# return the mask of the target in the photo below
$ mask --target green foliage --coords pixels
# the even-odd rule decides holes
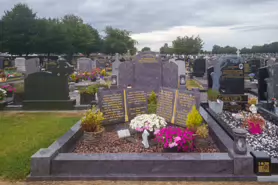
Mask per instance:
[[[211,89],[210,88],[207,92],[208,98],[208,100],[212,101],[216,101],[218,98],[220,94],[219,91]]]
[[[203,120],[203,119],[198,110],[197,111],[195,104],[192,108],[191,112],[188,114],[186,122],[186,127],[190,129],[194,130],[199,126],[202,124]]]
[[[197,37],[191,36],[192,37],[185,36],[183,37],[177,37],[176,40],[172,41],[172,46],[175,54],[180,54],[178,55],[187,54],[198,54],[202,48],[204,43],[203,43],[202,39],[198,36]]]
[[[236,54],[237,50],[237,48],[235,47],[227,46],[223,47],[216,45],[214,45],[212,51],[213,54]]]
[[[30,172],[30,164],[31,156],[41,148],[46,148],[52,143],[68,131],[72,125],[74,125],[80,118],[80,113],[73,115],[74,113],[67,114],[63,113],[1,113],[0,124],[1,127],[0,132],[0,165],[0,177],[5,179],[14,180],[24,180]]]
[[[86,112],[84,117],[81,120],[81,126],[84,131],[89,132],[99,132],[102,127],[102,122],[104,119],[103,113],[97,110],[98,109],[94,106]]]
[[[82,88],[79,90],[80,94],[94,94],[98,91],[98,87],[95,85],[91,85],[85,88]]]
[[[145,47],[141,49],[142,52],[147,51],[151,51],[151,48],[149,47]]]
[[[206,124],[204,124],[200,126],[197,128],[196,134],[200,137],[203,138],[207,138],[209,135],[208,125]]]
[[[174,52],[173,48],[169,47],[167,43],[165,43],[163,47],[160,48],[160,53],[163,54],[172,54],[170,55],[174,54]]]
[[[157,104],[157,96],[155,92],[153,91],[152,91],[150,96],[148,100],[148,103],[155,104]]]
[[[14,84],[15,92],[16,93],[23,93],[24,91],[24,83],[16,83]]]

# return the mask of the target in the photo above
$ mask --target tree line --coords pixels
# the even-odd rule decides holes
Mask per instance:
[[[136,47],[137,41],[131,38],[131,32],[129,31],[110,27],[112,26],[107,26],[104,31],[105,35],[101,36],[97,29],[94,28],[90,25],[85,23],[80,17],[73,15],[65,15],[62,19],[54,18],[39,18],[28,5],[19,3],[14,6],[11,10],[5,12],[0,21],[0,52],[7,52],[14,55],[28,55],[33,53],[50,55],[51,54],[65,54],[70,57],[77,53],[81,53],[88,55],[91,53],[95,53],[116,54],[114,53],[124,54],[129,50],[131,54],[135,54],[137,51]]]

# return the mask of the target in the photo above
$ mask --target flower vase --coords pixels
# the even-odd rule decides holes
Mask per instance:
[[[222,113],[223,109],[224,102],[220,100],[217,101],[219,102],[215,101],[208,101],[209,107],[209,108],[217,114]]]
[[[169,148],[165,148],[162,150],[166,153],[178,153],[178,148],[176,145],[175,147]]]

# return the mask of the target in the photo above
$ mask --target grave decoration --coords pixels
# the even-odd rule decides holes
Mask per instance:
[[[4,89],[0,88],[0,110],[3,110],[4,108],[7,104],[7,102],[5,101],[7,94],[7,93]]]
[[[209,68],[208,75],[212,78],[208,78],[208,86],[212,85],[212,89],[220,92],[218,99],[222,100],[224,103],[223,109],[235,110],[240,109],[246,105],[248,101],[248,96],[244,94],[244,69],[243,58],[231,55],[229,56],[223,56],[218,59],[218,63],[213,68]]]
[[[69,110],[73,109],[75,104],[75,100],[71,100],[69,96],[68,76],[73,73],[73,66],[69,65],[65,60],[59,60],[57,66],[50,71],[44,71],[31,74],[24,80],[24,88],[25,90],[24,95],[25,99],[23,102],[23,109],[44,110],[53,109],[60,110],[58,109],[65,110]]]

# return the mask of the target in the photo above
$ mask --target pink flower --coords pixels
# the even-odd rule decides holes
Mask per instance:
[[[161,130],[155,130],[154,135],[157,135],[160,131]]]
[[[136,131],[143,132],[145,130],[142,128],[136,128]]]
[[[178,146],[177,143],[174,142],[169,144],[169,148],[174,148],[172,147]]]
[[[176,142],[180,141],[181,139],[182,138],[178,136],[173,140]]]

